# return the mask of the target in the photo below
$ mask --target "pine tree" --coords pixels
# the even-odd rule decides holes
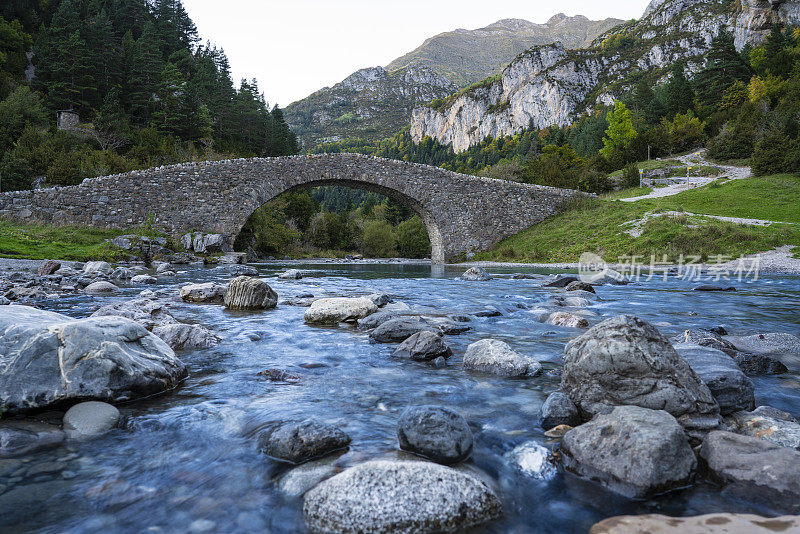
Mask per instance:
[[[181,136],[186,127],[185,120],[181,109],[186,88],[185,83],[179,70],[171,63],[167,63],[162,71],[157,93],[157,100],[153,114],[153,121],[160,130]]]
[[[749,80],[752,73],[749,65],[742,58],[735,48],[733,35],[723,28],[716,37],[712,40],[711,47],[708,53],[706,66],[695,77],[696,94],[698,102],[703,105],[711,107],[717,104],[727,89],[737,81],[743,82]]]
[[[144,124],[149,120],[150,110],[154,95],[161,81],[161,76],[164,69],[164,63],[162,59],[159,42],[156,36],[155,28],[152,23],[148,23],[144,28],[142,35],[136,42],[133,53],[129,79],[126,85],[128,89],[126,96],[130,106],[130,111],[135,121],[139,124]]]
[[[684,74],[684,66],[681,62],[677,62],[673,66],[671,73],[671,78],[664,88],[664,103],[667,113],[670,118],[674,117],[678,113],[685,113],[693,107],[694,94],[690,85]]]

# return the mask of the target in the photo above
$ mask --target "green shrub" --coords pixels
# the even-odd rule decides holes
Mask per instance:
[[[708,153],[710,157],[719,160],[727,160],[746,159],[751,157],[753,153],[755,136],[751,126],[737,121],[725,126],[722,130],[716,137],[712,138],[708,144]]]
[[[79,184],[82,180],[82,175],[80,165],[80,160],[76,153],[64,152],[58,155],[48,169],[46,174],[48,183],[52,185],[70,186]]]
[[[394,255],[396,238],[393,227],[387,222],[383,220],[374,220],[368,222],[364,228],[363,241],[363,251],[366,255],[374,257],[390,257]]]
[[[774,129],[766,132],[756,143],[752,158],[752,168],[754,173],[758,176],[781,173],[786,171],[789,164],[787,155],[792,148],[794,144],[791,139],[779,130]]]
[[[398,227],[398,251],[401,256],[408,258],[421,258],[428,257],[431,251],[431,246],[426,227],[421,219],[416,215],[410,219],[402,222]]]
[[[626,188],[635,187],[639,187],[640,183],[640,175],[639,170],[635,163],[630,163],[624,168],[622,178],[623,176],[623,187]]]

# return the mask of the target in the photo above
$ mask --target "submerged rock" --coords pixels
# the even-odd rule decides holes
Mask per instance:
[[[59,427],[52,425],[34,421],[20,420],[7,420],[0,423],[0,457],[23,455],[59,446],[65,439],[65,434]]]
[[[77,404],[68,410],[63,418],[63,427],[68,437],[75,439],[87,439],[96,437],[114,428],[119,422],[120,414],[117,408],[107,403],[91,401]]]
[[[699,454],[706,462],[714,478],[727,485],[728,489],[746,499],[764,502],[772,509],[785,513],[800,513],[800,452],[758,438],[720,431],[713,431],[708,434],[702,444]]]
[[[347,447],[351,441],[351,437],[335,426],[311,419],[301,422],[285,423],[261,433],[259,437],[259,447],[262,452],[274,458],[297,464],[316,458]]]
[[[538,374],[541,370],[541,364],[516,352],[505,342],[492,339],[484,339],[468,346],[463,359],[463,365],[465,369],[477,371],[508,377],[532,376]]]
[[[486,484],[474,476],[433,463],[410,461],[372,461],[351,468],[325,481],[306,493],[303,508],[306,525],[312,533],[396,533],[400,534],[446,532],[460,532],[499,517],[502,509],[500,501]]]
[[[583,291],[594,294],[596,292],[592,285],[582,281],[575,281],[570,283],[565,287],[566,291],[570,292],[579,291]]]
[[[422,331],[414,334],[401,343],[399,347],[395,350],[395,355],[406,357],[416,361],[432,361],[439,357],[449,358],[452,354],[451,350],[444,341],[442,337],[436,333],[431,331]]]
[[[142,326],[130,320],[118,317],[95,317],[77,320],[59,314],[21,306],[5,307],[0,318],[0,396],[6,404],[6,410],[12,413],[44,408],[68,401],[97,400],[117,402],[154,394],[174,387],[186,374],[185,366],[165,343]]]
[[[239,310],[259,310],[276,308],[278,296],[272,288],[264,281],[258,278],[246,276],[240,276],[232,280],[229,284],[224,297],[225,308]]]
[[[400,418],[397,429],[398,442],[401,449],[423,456],[441,464],[450,465],[466,460],[472,452],[473,442],[473,435],[465,419],[457,412],[448,408],[433,406],[414,406],[405,409]]]
[[[601,414],[585,424],[571,430],[564,435],[561,448],[566,468],[578,474],[598,481],[613,491],[634,498],[644,498],[686,485],[691,479],[697,463],[694,453],[683,430],[674,417],[662,410],[652,410],[635,406],[618,406],[609,414]]]
[[[717,349],[690,344],[679,344],[674,346],[679,354],[697,374],[711,392],[718,404],[722,415],[744,410],[751,410],[755,407],[754,386],[751,382],[730,356]]]
[[[310,324],[329,324],[334,325],[343,322],[354,322],[364,318],[376,312],[378,308],[369,298],[363,297],[358,298],[325,298],[314,301],[305,313],[305,321]]]
[[[303,278],[302,274],[299,270],[295,269],[290,269],[278,275],[278,278],[282,279],[291,280],[298,280]]]
[[[462,274],[461,279],[467,281],[488,281],[493,279],[486,270],[481,267],[476,266],[469,269]]]
[[[557,475],[557,466],[550,460],[551,454],[550,450],[546,448],[534,441],[530,441],[519,446],[506,454],[506,458],[510,460],[522,473],[529,477],[541,480],[551,480]]]
[[[775,534],[781,532],[789,532],[800,531],[800,517],[794,516],[788,516],[771,518],[748,514],[722,513],[688,517],[674,517],[654,514],[633,516],[620,516],[609,518],[594,525],[590,530],[590,534],[642,534],[646,533],[659,534]]]
[[[602,322],[568,343],[565,350],[565,363],[562,375],[561,388],[579,408],[584,421],[615,406],[633,405],[656,410],[662,409],[674,416],[689,432],[698,432],[696,438],[711,429],[717,428],[720,422],[719,407],[708,388],[668,341],[655,327],[637,317],[620,316]]]

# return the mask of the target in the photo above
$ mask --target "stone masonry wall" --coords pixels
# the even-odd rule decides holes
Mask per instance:
[[[500,240],[540,222],[557,211],[566,202],[581,194],[574,191],[528,185],[463,175],[433,167],[353,154],[324,155],[245,159],[175,165],[85,180],[80,185],[0,194],[0,217],[19,221],[125,228],[140,224],[152,218],[157,228],[176,236],[192,231],[224,234],[232,243],[251,214],[265,203],[284,192],[304,186],[341,185],[375,191],[407,204],[422,217],[431,238],[433,261],[440,262],[467,252],[486,249]]]

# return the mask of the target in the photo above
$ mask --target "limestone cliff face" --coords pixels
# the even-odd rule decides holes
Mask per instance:
[[[462,88],[499,72],[520,53],[534,45],[562,42],[572,49],[588,46],[597,36],[623,22],[615,19],[592,21],[582,16],[569,17],[560,13],[542,25],[516,19],[506,19],[476,30],[459,29],[432,37],[415,50],[390,63],[386,68],[378,67],[359,70],[332,88],[325,88],[287,107],[285,111],[286,119],[307,150],[322,142],[356,137],[371,140],[392,136],[409,123],[413,107],[432,100],[445,98]]]
[[[518,56],[496,79],[489,79],[443,101],[413,110],[410,133],[416,143],[429,136],[444,144],[450,144],[458,153],[488,137],[512,136],[530,125],[540,128],[552,125],[567,126],[579,115],[599,105],[609,105],[633,85],[625,78],[634,71],[657,71],[664,74],[667,68],[677,60],[684,60],[690,73],[702,67],[703,56],[720,28],[726,27],[735,33],[738,47],[762,41],[775,21],[791,24],[799,24],[800,1],[739,0],[742,4],[733,4],[728,0],[652,0],[641,20],[624,24],[598,38],[593,47],[585,50],[569,50],[558,44],[535,47]],[[623,45],[614,46],[614,35],[628,36]]]

